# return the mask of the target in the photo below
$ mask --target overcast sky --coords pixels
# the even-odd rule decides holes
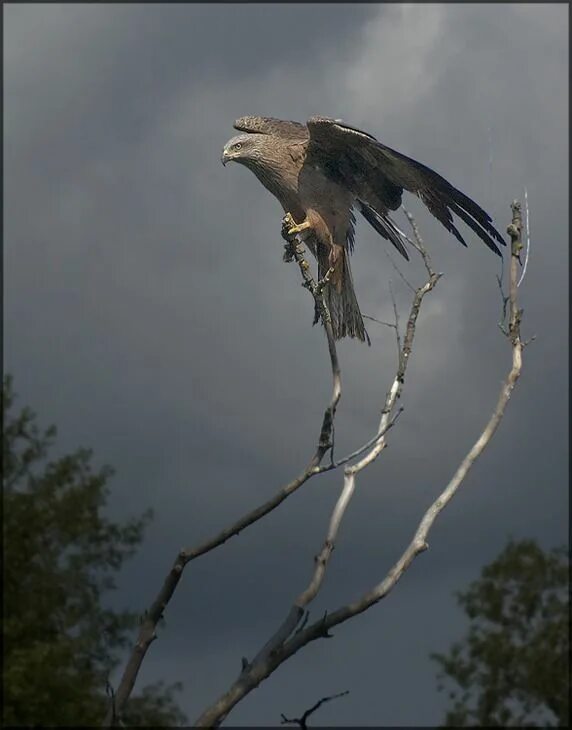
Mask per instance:
[[[463,589],[512,537],[537,539],[546,548],[567,540],[568,398],[568,45],[566,5],[538,5],[91,5],[6,5],[4,11],[5,297],[5,364],[21,400],[59,430],[58,448],[93,447],[96,463],[115,466],[109,512],[119,520],[153,506],[156,516],[141,549],[120,575],[115,603],[142,612],[153,598],[178,549],[204,539],[266,499],[301,470],[312,453],[331,386],[326,341],[319,327],[312,327],[313,303],[294,266],[282,263],[281,208],[245,167],[220,165],[220,154],[237,116],[259,114],[303,121],[314,113],[341,118],[435,169],[488,210],[503,233],[510,219],[510,201],[528,189],[532,241],[528,272],[519,292],[524,309],[523,336],[538,335],[526,352],[523,373],[498,433],[430,534],[430,545],[384,602],[297,654],[232,711],[227,724],[279,725],[281,712],[296,716],[322,696],[350,689],[350,695],[322,707],[314,724],[429,725],[441,722],[447,699],[438,694],[430,651],[445,651],[467,628],[452,591]],[[426,300],[402,400],[405,411],[389,438],[390,448],[361,476],[312,617],[354,599],[380,580],[407,544],[423,512],[446,483],[488,419],[510,364],[510,350],[500,331],[499,260],[462,225],[470,246],[465,250],[416,201],[406,196],[443,279]],[[159,679],[184,682],[181,704],[191,721],[237,677],[242,656],[252,658],[286,614],[291,601],[305,586],[341,485],[341,473],[313,479],[266,519],[188,568],[142,669],[137,687]],[[339,344],[344,390],[337,418],[337,453],[341,455],[372,436],[396,363],[393,331],[370,322],[371,349],[352,339]],[[405,319],[409,294],[386,254],[390,245],[361,221],[351,266],[362,312],[387,321],[392,318],[390,280]],[[423,268],[415,261],[401,268],[418,285]]]

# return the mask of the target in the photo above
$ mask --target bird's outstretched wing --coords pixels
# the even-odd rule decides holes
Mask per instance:
[[[245,116],[236,120],[233,125],[235,129],[241,132],[262,134],[293,139],[308,140],[309,136],[308,127],[304,124],[293,121],[289,121],[281,120],[269,117]]]
[[[453,186],[440,175],[424,165],[382,144],[370,135],[333,119],[322,117],[311,117],[306,124],[311,137],[307,155],[321,162],[325,173],[345,184],[358,198],[383,219],[388,210],[396,210],[401,203],[401,194],[404,189],[417,195],[432,213],[463,245],[467,245],[453,222],[452,212],[463,220],[491,250],[501,256],[501,252],[495,242],[506,245],[501,235],[493,225],[491,217],[471,199]],[[376,216],[364,214],[367,220],[376,227],[372,221]]]

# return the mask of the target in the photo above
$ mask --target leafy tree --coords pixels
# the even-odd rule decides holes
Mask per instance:
[[[569,727],[569,592],[568,587],[569,563],[567,550],[559,547],[545,553],[532,539],[518,542],[510,541],[500,555],[482,571],[481,577],[469,586],[466,592],[458,594],[458,600],[470,620],[468,633],[462,642],[454,643],[448,655],[432,654],[440,666],[439,679],[454,683],[454,689],[449,692],[454,704],[447,714],[444,725],[451,727],[477,726],[494,727]]]
[[[106,485],[112,473],[108,466],[94,472],[91,465],[92,453],[86,448],[48,462],[47,456],[57,433],[53,426],[42,433],[37,427],[35,414],[26,407],[14,415],[12,381],[8,376],[3,383],[2,414],[4,541],[4,684],[3,725],[81,726],[100,725],[108,703],[107,680],[139,619],[134,613],[113,611],[102,607],[101,596],[115,588],[113,576],[141,542],[144,529],[151,517],[149,510],[141,518],[122,524],[111,523],[103,514],[108,492]],[[180,686],[167,687],[157,684],[145,688],[139,697],[133,697],[123,721],[129,725],[171,726],[184,723],[186,719],[173,699],[173,691]]]

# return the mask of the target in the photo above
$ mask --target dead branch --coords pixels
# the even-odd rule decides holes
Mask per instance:
[[[349,694],[349,690],[330,696],[325,697],[316,702],[312,707],[305,711],[300,718],[288,718],[283,714],[281,714],[281,724],[294,724],[299,726],[304,729],[307,728],[307,719],[312,714],[323,705],[323,704],[332,700]]]
[[[383,321],[371,316],[362,313],[362,318],[367,319],[382,325],[395,329],[396,324],[392,323]]]
[[[323,294],[330,272],[321,281],[315,281],[310,272],[310,266],[304,257],[303,241],[297,237],[288,237],[283,223],[283,235],[289,243],[288,255],[298,263],[303,279],[303,284],[311,293],[321,314],[327,337],[333,384],[330,401],[325,410],[316,449],[308,464],[301,474],[284,486],[270,499],[235,522],[210,539],[194,547],[180,550],[155,599],[143,616],[137,639],[132,649],[116,692],[110,702],[103,726],[110,727],[119,724],[127,702],[130,696],[143,661],[151,643],[156,639],[156,627],[176,589],[186,565],[193,560],[216,548],[272,511],[313,476],[321,473],[319,467],[326,453],[334,448],[334,422],[336,410],[341,396],[341,375],[331,320]],[[297,618],[294,628],[299,623]]]
[[[295,600],[283,622],[250,663],[246,666],[230,689],[199,717],[195,725],[209,727],[219,725],[234,706],[282,663],[283,652],[290,643],[293,632],[296,637],[306,634],[308,629],[295,631],[305,613],[306,608],[320,590],[335,543],[340,524],[355,490],[357,474],[376,459],[386,446],[385,435],[395,421],[399,413],[392,419],[392,414],[402,390],[406,371],[412,349],[416,326],[423,299],[427,293],[433,289],[441,276],[432,270],[428,254],[420,237],[414,246],[423,258],[428,274],[426,283],[415,291],[403,342],[398,337],[399,355],[396,376],[386,396],[377,433],[369,442],[337,464],[344,463],[367,450],[366,455],[356,465],[345,467],[343,486],[331,516],[325,540],[319,553],[315,559],[314,571],[307,587]],[[314,626],[320,626],[322,638],[329,635],[325,617]],[[316,467],[316,471],[326,471],[329,467]],[[396,313],[396,331],[399,326]]]
[[[196,726],[217,727],[238,702],[301,648],[316,639],[331,636],[330,629],[358,615],[383,599],[392,589],[417,555],[428,548],[427,536],[436,518],[453,497],[472,466],[491,440],[503,416],[508,402],[521,372],[523,344],[520,335],[521,310],[517,308],[517,271],[521,242],[522,223],[519,202],[512,203],[513,218],[508,230],[511,240],[510,290],[509,296],[510,317],[508,334],[512,348],[512,366],[503,384],[493,413],[483,431],[458,468],[450,481],[424,514],[410,543],[382,581],[365,594],[310,625],[292,632],[304,614],[304,607],[313,599],[320,587],[341,519],[355,488],[356,476],[374,461],[385,445],[385,436],[381,437],[364,457],[357,463],[344,469],[344,486],[331,518],[327,536],[308,587],[294,603],[286,620],[225,694],[197,718]],[[396,376],[386,398],[380,424],[380,432],[387,427],[388,420],[403,385],[404,377],[412,347],[416,324],[423,298],[436,284],[441,275],[433,271],[429,256],[414,225],[417,249],[423,258],[429,278],[425,284],[416,291],[410,313]]]

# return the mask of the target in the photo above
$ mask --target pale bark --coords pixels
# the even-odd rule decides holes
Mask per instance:
[[[509,296],[509,336],[512,352],[512,366],[503,384],[494,410],[484,429],[448,483],[424,514],[410,542],[383,580],[366,593],[310,625],[296,629],[304,614],[304,608],[313,600],[320,588],[335,541],[340,522],[354,492],[358,474],[373,462],[386,445],[385,434],[391,413],[402,388],[405,373],[412,349],[417,320],[424,296],[434,287],[440,276],[433,271],[430,259],[413,219],[406,213],[413,227],[415,238],[415,246],[423,258],[428,275],[428,281],[416,291],[410,313],[396,376],[387,394],[379,429],[381,434],[360,461],[344,469],[344,485],[331,517],[327,535],[308,587],[298,596],[283,623],[250,664],[246,662],[239,677],[223,695],[196,720],[196,727],[216,727],[223,721],[234,706],[297,651],[316,639],[331,636],[329,632],[332,628],[362,613],[381,600],[390,592],[417,555],[428,548],[427,538],[430,530],[437,517],[454,496],[475,461],[489,443],[503,416],[509,399],[521,372],[523,343],[520,336],[520,323],[522,311],[517,308],[517,278],[522,226],[519,203],[515,201],[512,206],[513,218],[508,230],[511,240],[511,254]]]
[[[322,291],[328,280],[315,282],[310,272],[310,267],[304,256],[303,242],[296,237],[296,242],[289,241],[287,260],[295,260],[301,271],[304,287],[310,291],[319,308],[326,333],[332,377],[332,392],[329,403],[324,412],[318,441],[313,455],[305,469],[294,479],[285,485],[270,499],[245,515],[213,537],[196,546],[183,549],[179,552],[156,597],[147,611],[143,615],[137,639],[131,651],[116,692],[113,693],[103,725],[107,727],[118,724],[131,693],[146,653],[156,637],[156,628],[167,606],[175,591],[187,563],[216,548],[272,511],[311,478],[321,472],[319,467],[326,453],[334,448],[333,429],[336,410],[341,396],[341,373],[330,319]]]

